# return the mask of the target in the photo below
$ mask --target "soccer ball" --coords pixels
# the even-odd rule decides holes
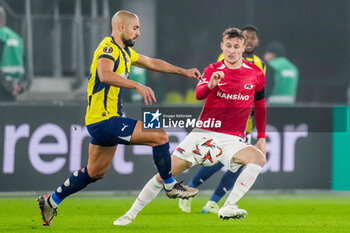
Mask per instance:
[[[201,137],[203,138],[198,139],[195,144],[195,148],[192,150],[195,161],[200,165],[206,166],[212,166],[218,163],[222,155],[222,149],[218,142],[213,138]]]

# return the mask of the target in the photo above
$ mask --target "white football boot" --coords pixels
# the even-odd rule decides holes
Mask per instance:
[[[190,213],[191,211],[191,202],[192,198],[188,198],[190,199],[179,199],[179,208],[184,212]]]
[[[115,220],[113,224],[119,226],[124,226],[130,224],[134,219],[129,215],[126,214],[120,217],[116,220]]]
[[[56,215],[57,217],[57,207],[55,208],[51,205],[50,201],[51,195],[44,195],[46,196],[41,196],[37,198],[38,203],[41,213],[43,222],[43,226],[51,226],[52,220]]]
[[[220,208],[218,212],[218,217],[223,219],[224,220],[232,218],[235,219],[242,219],[246,217],[247,215],[247,211],[243,209],[239,209],[237,205],[229,204],[227,204]]]
[[[220,208],[218,204],[216,202],[212,201],[208,201],[204,207],[203,208],[201,212],[202,213],[212,213],[217,214]]]

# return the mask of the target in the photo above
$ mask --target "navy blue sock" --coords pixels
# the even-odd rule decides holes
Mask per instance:
[[[222,162],[217,164],[209,167],[202,167],[193,178],[189,183],[188,186],[195,188],[199,186],[199,185],[203,183],[210,177],[215,173],[220,170],[223,166]]]
[[[171,183],[175,180],[173,176],[172,177],[171,166],[171,161],[169,149],[170,147],[168,141],[167,143],[153,147],[153,156],[154,162],[160,175],[164,182],[165,183]]]
[[[58,205],[63,199],[72,194],[79,191],[84,188],[90,183],[94,182],[97,180],[91,178],[88,173],[87,168],[88,167],[86,167],[82,169],[77,171],[70,175],[70,177],[59,187],[56,190],[51,196],[52,200]]]
[[[235,173],[231,172],[230,170],[226,171],[221,180],[219,185],[216,189],[214,193],[211,197],[210,200],[215,202],[218,203],[225,194],[232,188],[238,177],[242,171],[245,166],[241,166]]]

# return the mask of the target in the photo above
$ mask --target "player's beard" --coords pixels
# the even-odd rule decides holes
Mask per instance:
[[[250,55],[253,55],[254,54],[257,47],[252,46],[253,48],[248,50],[247,47],[244,53],[246,53]]]
[[[134,43],[132,39],[123,39],[123,41],[124,45],[128,47],[132,47],[133,46],[135,42]]]

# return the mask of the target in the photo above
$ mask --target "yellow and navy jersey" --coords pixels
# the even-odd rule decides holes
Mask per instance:
[[[123,89],[100,82],[97,70],[97,66],[99,58],[106,58],[112,60],[114,63],[114,67],[113,72],[125,78],[127,78],[130,72],[130,65],[138,60],[138,55],[134,50],[129,47],[121,48],[114,40],[112,36],[103,39],[95,51],[90,71],[90,77],[88,83],[87,94],[88,104],[85,119],[86,126],[88,125],[102,121],[114,116],[122,116],[122,95]]]
[[[266,67],[265,63],[257,56],[255,55],[254,54],[252,58],[248,57],[243,57],[245,60],[250,62],[254,64],[260,68],[264,71],[264,74],[266,74]],[[221,53],[218,58],[217,60],[220,61],[224,59],[224,55],[225,54]]]
[[[221,53],[218,58],[217,61],[221,61],[225,58],[223,53]]]

